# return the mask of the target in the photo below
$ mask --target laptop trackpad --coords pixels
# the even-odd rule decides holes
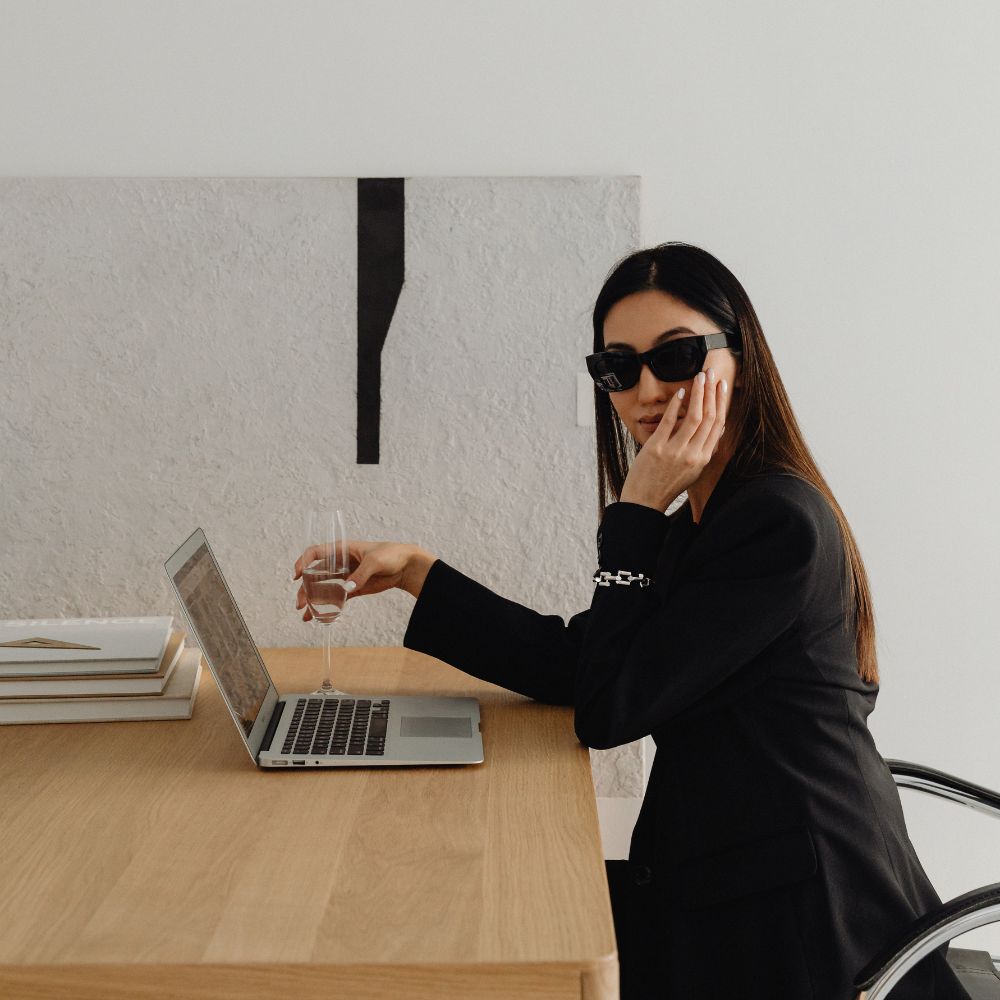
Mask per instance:
[[[404,737],[472,737],[471,717],[457,717],[406,716],[401,717],[400,735]]]

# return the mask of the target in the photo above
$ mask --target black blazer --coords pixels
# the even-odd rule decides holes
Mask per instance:
[[[411,612],[403,643],[471,674],[541,702],[573,706],[576,735],[589,748],[610,748],[651,735],[657,749],[626,863],[607,863],[624,1000],[634,997],[853,1000],[852,976],[907,923],[941,902],[909,840],[896,785],[866,726],[879,689],[858,676],[844,551],[834,514],[818,489],[793,474],[769,473],[741,480],[729,462],[696,524],[686,503],[669,517],[644,505],[619,501],[608,506],[597,536],[600,568],[646,573],[652,586],[595,586],[591,607],[563,621],[503,598],[438,558]],[[968,996],[945,962],[945,944],[910,971],[892,993],[893,999]]]

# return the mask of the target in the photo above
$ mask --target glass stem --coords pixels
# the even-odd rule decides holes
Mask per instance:
[[[333,689],[332,680],[332,652],[331,623],[323,623],[324,639],[324,673],[322,685],[322,690],[329,691]]]

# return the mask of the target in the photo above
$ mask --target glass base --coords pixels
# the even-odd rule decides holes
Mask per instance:
[[[311,692],[309,692],[310,696],[334,696],[353,697],[347,692],[341,691],[333,687],[325,688],[321,686],[321,687]]]

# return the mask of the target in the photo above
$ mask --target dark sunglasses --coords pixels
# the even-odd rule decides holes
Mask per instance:
[[[604,351],[586,356],[588,370],[598,388],[608,392],[626,391],[638,383],[643,362],[648,364],[656,378],[662,381],[675,382],[693,378],[701,370],[709,350],[724,347],[741,349],[740,335],[729,330],[710,334],[676,338],[641,354],[632,351],[614,350]]]

